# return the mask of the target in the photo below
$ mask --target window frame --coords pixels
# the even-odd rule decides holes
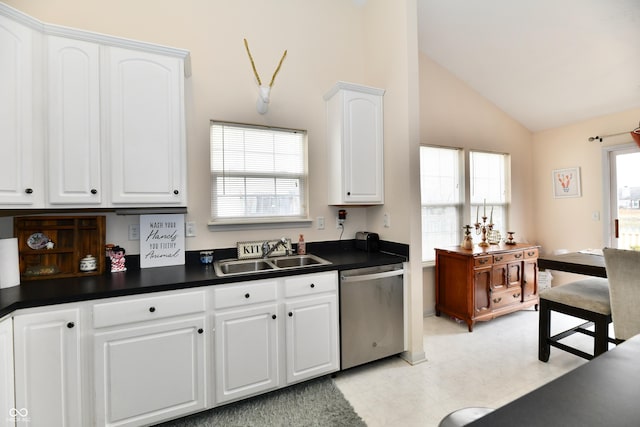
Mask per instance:
[[[306,130],[225,121],[217,120],[210,120],[209,133],[209,154],[210,164],[209,171],[210,175],[209,184],[211,197],[210,202],[210,218],[208,225],[212,228],[222,228],[232,230],[259,228],[290,228],[310,225],[312,221],[309,217],[309,179],[308,156],[308,134]],[[299,133],[303,135],[302,142],[302,160],[303,172],[299,175],[301,179],[300,202],[300,215],[275,215],[253,216],[218,217],[214,215],[216,207],[216,177],[226,174],[214,171],[213,158],[213,132],[214,126],[229,126],[245,130],[255,129],[275,132],[294,133]],[[261,178],[290,178],[291,175],[276,172],[269,173],[258,172]],[[234,176],[250,178],[256,174],[248,171],[245,175],[234,173]]]

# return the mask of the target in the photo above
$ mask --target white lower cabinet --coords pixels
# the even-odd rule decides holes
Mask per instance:
[[[337,272],[332,272],[302,275],[268,281],[254,281],[214,287],[215,335],[215,364],[216,404],[224,403],[339,370],[337,290],[338,285]]]
[[[289,384],[339,370],[337,299],[336,295],[325,295],[286,303],[285,308],[287,313],[286,330],[287,383]]]
[[[82,373],[80,308],[65,309],[14,315],[15,409],[23,412],[16,416],[24,417],[30,427],[42,426],[46,427],[63,426],[76,427],[84,424],[82,417]]]
[[[15,426],[15,422],[20,415],[15,406],[14,391],[14,374],[13,351],[13,329],[12,318],[8,318],[0,322],[0,427],[11,427]],[[20,414],[29,415],[24,413],[24,409],[20,408]]]
[[[94,334],[94,379],[96,395],[96,426],[123,426],[146,425],[205,409],[205,319],[203,315],[197,317],[161,322],[145,326],[132,326]]]
[[[93,378],[95,393],[95,426],[133,426],[148,425],[202,410],[206,407],[206,332],[205,292],[201,291],[176,291],[142,296],[114,298],[94,304],[92,308],[93,322]]]

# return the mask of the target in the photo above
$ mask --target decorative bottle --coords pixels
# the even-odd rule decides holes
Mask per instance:
[[[306,245],[305,243],[303,234],[300,234],[297,246],[297,253],[298,255],[302,255],[306,254]]]

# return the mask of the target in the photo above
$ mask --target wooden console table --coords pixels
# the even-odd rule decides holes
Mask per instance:
[[[492,245],[487,248],[474,247],[471,251],[460,247],[436,248],[436,315],[439,316],[443,313],[466,322],[470,333],[476,321],[485,321],[519,310],[538,305],[538,292],[537,279],[538,267],[537,262],[539,250],[538,246],[527,244],[518,244],[514,245]]]

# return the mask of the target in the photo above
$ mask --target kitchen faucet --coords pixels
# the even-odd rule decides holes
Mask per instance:
[[[281,245],[286,245],[287,241],[287,239],[283,237],[278,241],[271,247],[269,245],[269,241],[265,241],[262,245],[262,258],[266,258],[275,250]],[[287,247],[287,254],[289,254],[289,251]]]

